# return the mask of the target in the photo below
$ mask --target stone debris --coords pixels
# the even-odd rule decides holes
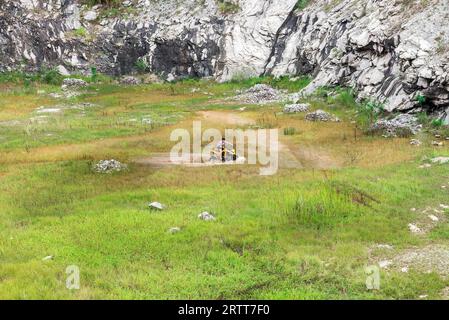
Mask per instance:
[[[445,164],[449,163],[449,157],[438,157],[431,159],[432,164],[433,163],[440,164]]]
[[[102,160],[97,163],[94,167],[94,171],[100,173],[107,173],[118,172],[127,169],[127,165],[123,164],[116,160],[112,159],[110,160]]]
[[[416,139],[411,139],[410,141],[410,145],[416,146],[420,146],[422,144],[420,140]]]
[[[56,105],[49,107],[42,106],[36,109],[35,112],[39,114],[57,114],[69,109],[85,110],[87,108],[91,108],[97,106],[91,103],[79,103],[77,104],[64,104]],[[44,117],[46,116],[42,116],[40,117]]]
[[[148,204],[149,208],[154,210],[158,210],[160,211],[165,209],[166,207],[166,206],[158,202],[152,202]]]
[[[445,210],[449,209],[449,205],[442,204],[438,205],[441,206],[439,207]]]
[[[141,83],[141,81],[137,78],[133,76],[123,76],[120,80],[120,84],[125,85],[137,85]]]
[[[404,137],[417,134],[422,128],[422,125],[418,124],[418,120],[415,116],[408,114],[401,114],[390,120],[386,119],[381,119],[377,121],[368,129],[368,133],[373,133],[380,134],[385,137]]]
[[[284,93],[265,84],[256,84],[256,85],[242,92],[233,99],[235,99],[246,103],[253,104],[265,104],[278,102],[284,99]]]
[[[449,249],[447,246],[439,245],[430,245],[420,248],[413,248],[405,250],[397,256],[393,258],[393,264],[397,266],[402,266],[402,268],[413,269],[426,273],[435,272],[442,276],[449,276]]]
[[[42,261],[48,261],[53,259],[53,256],[49,255],[51,256],[47,256],[43,258],[42,257]]]
[[[177,233],[181,231],[181,228],[177,227],[173,227],[171,228],[170,228],[168,232],[171,234],[173,234]]]
[[[61,89],[64,91],[68,90],[79,89],[87,86],[87,82],[83,81],[85,80],[74,78],[67,78],[63,80],[63,83]]]
[[[60,75],[65,76],[70,76],[70,72],[62,65],[58,65],[56,68],[56,69]]]
[[[303,103],[305,104],[291,104],[285,105],[284,109],[283,110],[284,113],[293,113],[308,112],[310,108],[310,104]]]
[[[97,19],[98,15],[98,13],[97,12],[93,10],[89,10],[84,13],[84,16],[83,16],[86,21],[93,21]]]
[[[385,269],[386,269],[391,266],[393,262],[390,260],[383,260],[378,263],[380,268]]]
[[[309,113],[305,116],[305,119],[309,121],[314,121],[314,122],[318,121],[327,122],[336,122],[340,121],[338,118],[320,109],[313,112]]]
[[[141,120],[142,124],[147,125],[151,125],[153,122],[151,118],[144,118]]]
[[[411,232],[416,234],[421,233],[422,233],[422,231],[419,227],[414,224],[410,223],[409,225],[408,223],[408,227],[410,231]]]
[[[432,141],[432,146],[435,146],[440,147],[444,145],[444,143],[440,141]]]
[[[449,287],[447,287],[443,289],[440,294],[442,297],[442,299],[447,300],[449,300]]]
[[[62,111],[61,108],[47,108],[41,107],[36,110],[36,113],[60,113]]]
[[[380,244],[376,245],[376,248],[381,249],[393,250],[395,248],[391,245],[387,244]]]
[[[211,214],[210,213],[205,211],[198,215],[198,218],[205,221],[214,221],[215,219],[215,217]]]
[[[418,167],[422,169],[426,168],[430,168],[431,166],[431,164],[427,163],[422,165],[421,165]]]
[[[439,218],[434,215],[428,215],[428,216],[432,221],[437,222],[439,221]]]
[[[408,267],[402,267],[401,270],[401,272],[406,273],[408,273],[409,269]]]

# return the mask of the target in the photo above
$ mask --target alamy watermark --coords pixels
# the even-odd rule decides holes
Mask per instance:
[[[170,161],[175,164],[184,163],[206,163],[215,162],[230,163],[235,162],[256,165],[261,165],[260,172],[261,175],[273,175],[277,172],[279,164],[279,150],[278,129],[226,129],[223,136],[220,130],[212,128],[202,131],[201,121],[193,121],[192,135],[187,129],[176,129],[171,132],[170,141],[178,142],[172,149],[170,153]],[[209,143],[204,146],[203,143]]]
[[[379,290],[380,288],[380,271],[379,267],[375,265],[372,265],[365,268],[365,274],[367,275],[365,283],[368,290]]]
[[[66,288],[70,290],[79,290],[80,288],[80,270],[78,266],[74,265],[69,265],[66,269],[65,271],[68,276],[67,275],[66,282]]]

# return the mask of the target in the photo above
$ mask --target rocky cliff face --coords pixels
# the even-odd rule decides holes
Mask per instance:
[[[62,66],[70,72],[87,72],[93,65],[101,72],[118,75],[135,72],[137,61],[146,66],[148,71],[169,79],[188,76],[204,77],[209,76],[222,80],[266,74],[281,75],[311,74],[315,80],[304,92],[311,92],[319,86],[338,85],[355,87],[361,96],[383,101],[388,110],[415,111],[426,108],[449,121],[449,5],[446,0],[314,0],[304,9],[296,9],[297,0],[228,0],[234,4],[233,9],[223,13],[223,0],[144,0],[124,1],[119,14],[98,6],[91,8],[80,4],[80,0],[0,0],[0,71],[22,68],[37,69],[43,66]],[[425,106],[418,104],[417,95],[427,97]]]

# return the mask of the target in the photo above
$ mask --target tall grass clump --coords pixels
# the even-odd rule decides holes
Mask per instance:
[[[311,82],[311,78],[307,76],[302,76],[294,77],[284,76],[278,77],[270,76],[250,77],[246,78],[244,75],[237,75],[228,83],[244,88],[248,88],[253,86],[257,84],[265,84],[277,89],[284,90],[291,92],[295,92],[299,91],[307,86]]]
[[[240,10],[240,6],[237,4],[233,2],[226,0],[217,0],[218,4],[219,11],[223,14],[232,14],[236,13]]]
[[[121,1],[119,0],[83,0],[82,3],[88,5],[88,6],[103,5],[109,7],[117,7],[121,5]]]
[[[296,9],[298,10],[302,10],[306,8],[310,1],[308,0],[298,0],[295,6]]]
[[[346,196],[338,193],[334,190],[327,186],[325,186],[309,193],[300,194],[294,204],[288,213],[289,218],[298,224],[308,227],[319,228],[330,227],[355,214],[356,208]]]

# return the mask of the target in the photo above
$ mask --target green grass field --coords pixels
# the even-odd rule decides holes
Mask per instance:
[[[381,269],[379,290],[367,290],[365,267],[399,255],[406,249],[432,246],[449,247],[448,211],[440,212],[440,222],[420,235],[410,233],[407,224],[424,221],[423,209],[449,203],[449,165],[437,165],[424,169],[418,167],[432,157],[449,155],[448,143],[443,147],[432,147],[433,136],[427,131],[418,134],[423,146],[413,147],[406,138],[389,139],[365,135],[355,127],[357,105],[345,92],[332,99],[312,98],[312,107],[330,111],[343,119],[342,123],[312,123],[304,121],[304,115],[282,115],[282,104],[248,105],[245,111],[240,111],[241,103],[227,99],[235,94],[235,90],[250,87],[264,78],[220,84],[206,81],[190,80],[176,83],[123,87],[112,84],[92,84],[79,96],[67,100],[51,98],[47,93],[60,91],[58,86],[33,83],[30,87],[10,81],[0,82],[0,298],[5,299],[417,299],[421,296],[431,299],[444,299],[449,285],[449,275],[411,263],[408,272],[401,272],[401,264]],[[202,119],[198,112],[206,110],[238,114],[261,124],[279,129],[281,141],[290,148],[303,166],[299,168],[281,168],[275,176],[260,176],[257,166],[222,166],[194,168],[179,166],[157,167],[136,163],[135,159],[170,150],[173,144],[168,138],[174,128],[191,128],[193,119]],[[93,173],[92,166],[99,160],[113,158],[129,165],[129,170],[111,174]],[[80,268],[80,290],[66,289],[66,267],[74,264]],[[293,81],[285,79],[271,84],[293,92],[307,84],[306,78]],[[146,205],[153,200],[168,205],[166,210],[159,212],[150,211]],[[202,221],[196,216],[203,211],[213,212],[217,221]],[[37,107],[61,106],[61,111],[53,113],[39,113]],[[376,248],[380,244],[391,244],[392,250]],[[167,232],[173,226],[182,230],[174,235]],[[218,125],[204,121],[203,127]]]

